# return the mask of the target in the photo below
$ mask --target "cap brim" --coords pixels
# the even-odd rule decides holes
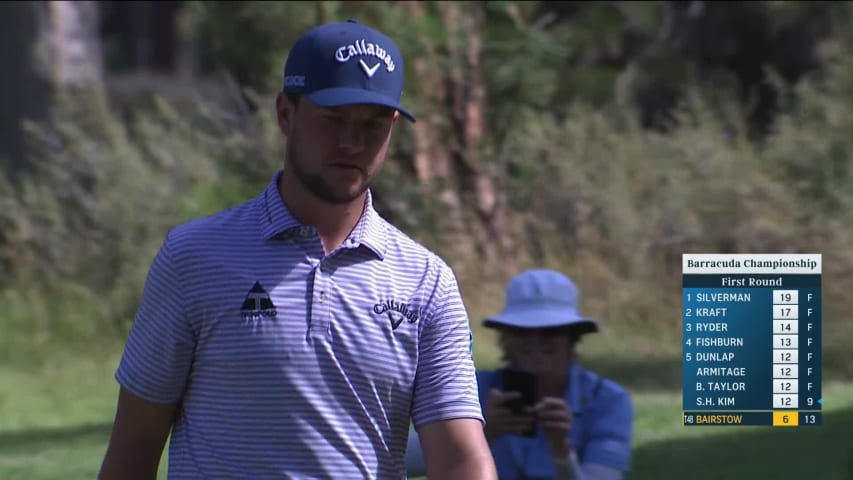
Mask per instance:
[[[394,109],[398,111],[412,122],[416,121],[415,117],[395,100],[385,95],[367,90],[344,88],[330,88],[316,91],[305,95],[311,102],[323,107],[338,107],[363,104],[384,106]]]
[[[502,328],[507,327],[525,329],[531,329],[565,327],[570,327],[580,334],[599,332],[598,324],[592,319],[580,316],[567,315],[566,311],[561,309],[536,309],[534,310],[505,312],[485,319],[482,324],[488,328]]]

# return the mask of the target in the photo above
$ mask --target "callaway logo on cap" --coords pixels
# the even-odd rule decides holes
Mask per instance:
[[[284,93],[304,94],[311,102],[324,107],[334,107],[359,104],[372,104],[386,106],[397,110],[414,122],[414,116],[400,105],[404,81],[403,59],[397,46],[390,38],[378,31],[351,20],[346,22],[332,23],[313,28],[298,39],[291,49],[285,65],[284,76]]]

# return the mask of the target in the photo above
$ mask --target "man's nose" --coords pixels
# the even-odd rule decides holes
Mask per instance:
[[[359,151],[364,148],[365,138],[364,129],[354,122],[346,122],[340,127],[338,136],[339,146],[349,151]]]

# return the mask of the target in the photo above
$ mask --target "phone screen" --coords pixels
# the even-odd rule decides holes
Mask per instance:
[[[523,370],[507,368],[502,371],[502,390],[505,392],[519,392],[520,398],[508,401],[506,405],[514,415],[524,415],[524,408],[535,405],[537,398],[537,379],[535,375],[529,372]],[[530,437],[535,435],[535,423],[524,435]]]

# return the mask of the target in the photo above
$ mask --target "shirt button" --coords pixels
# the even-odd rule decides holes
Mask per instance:
[[[319,296],[319,300],[321,303],[326,301],[326,296],[325,292],[320,292]]]

